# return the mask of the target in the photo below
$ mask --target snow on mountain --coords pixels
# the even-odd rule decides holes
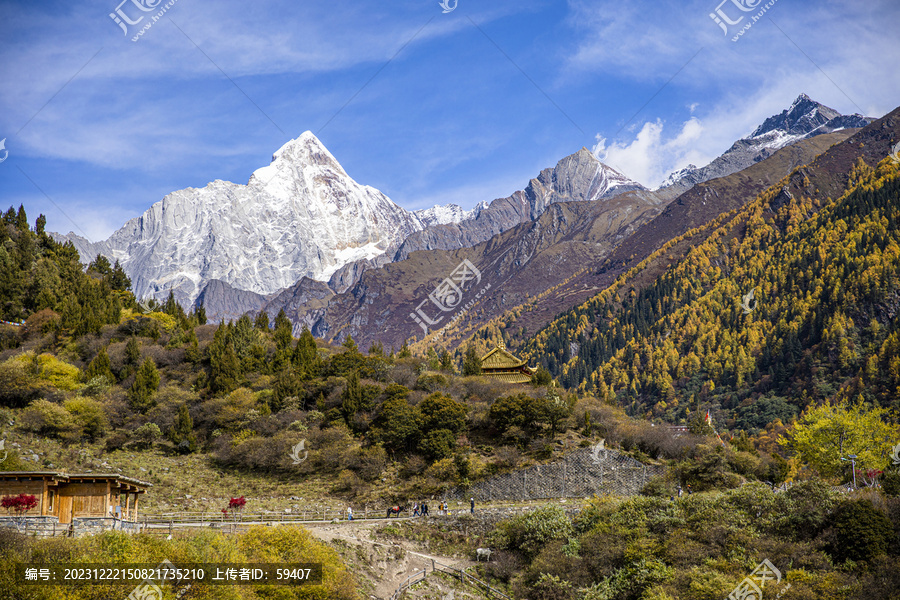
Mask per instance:
[[[473,209],[467,211],[455,204],[451,204],[413,211],[414,213],[422,222],[427,227],[455,223],[459,223],[466,220],[476,218],[483,210],[489,206],[487,202],[483,201],[476,205]]]
[[[131,220],[104,242],[92,244],[71,234],[66,238],[71,239],[85,261],[101,253],[112,259],[118,259],[131,279],[137,297],[163,297],[172,289],[180,302],[192,303],[208,281],[216,279],[242,290],[268,295],[295,284],[302,277],[324,281],[345,264],[378,256],[403,241],[408,235],[426,226],[419,217],[395,204],[379,190],[355,182],[313,133],[308,131],[275,152],[271,164],[254,172],[246,186],[218,180],[201,189],[189,188],[171,193],[139,217]]]
[[[815,101],[805,94],[800,94],[790,107],[779,114],[768,118],[749,135],[735,142],[732,147],[705,167],[699,168],[691,165],[670,175],[657,190],[673,187],[682,192],[699,183],[718,177],[728,176],[770,156],[780,149],[803,139],[847,128],[861,128],[871,123],[872,119],[858,115],[842,115],[837,111]]]

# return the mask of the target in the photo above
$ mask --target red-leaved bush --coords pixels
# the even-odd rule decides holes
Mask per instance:
[[[22,515],[37,506],[38,502],[35,496],[22,493],[17,496],[4,496],[0,502],[0,507],[5,508],[8,513],[11,509],[18,515]]]

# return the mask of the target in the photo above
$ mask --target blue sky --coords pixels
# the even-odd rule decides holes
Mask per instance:
[[[760,0],[664,1],[460,1],[445,15],[437,0],[394,1],[160,0],[0,1],[0,133],[9,154],[0,165],[0,206],[25,204],[31,222],[41,212],[48,217],[48,229],[102,239],[172,191],[219,179],[242,183],[288,140],[313,130],[357,182],[375,187],[409,210],[451,202],[467,207],[520,190],[542,169],[586,145],[628,176],[650,187],[686,163],[705,164],[769,116],[782,111],[802,92],[840,111],[880,117],[900,104],[900,37],[891,25],[900,23],[900,4],[893,0],[874,0],[852,4],[826,0],[779,0],[735,43],[730,36],[768,4]],[[725,35],[709,15],[718,8],[731,19],[746,17]],[[132,21],[146,17],[125,34],[109,15],[118,9]],[[166,13],[135,42],[131,38],[169,3]]]

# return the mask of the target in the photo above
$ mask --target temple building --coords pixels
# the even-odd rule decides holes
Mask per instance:
[[[482,358],[482,375],[510,383],[530,383],[536,369],[527,366],[525,362],[506,350],[505,345],[501,342],[498,347],[492,350]]]
[[[55,472],[0,472],[0,497],[26,494],[35,496],[38,503],[35,509],[28,512],[25,516],[57,517],[60,524],[71,523],[74,518],[115,518],[127,521],[135,521],[138,514],[138,499],[152,484],[118,474],[67,474]]]

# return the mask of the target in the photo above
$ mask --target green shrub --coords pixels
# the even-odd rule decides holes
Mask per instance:
[[[881,480],[882,488],[883,492],[888,496],[892,497],[896,497],[900,496],[900,471],[890,471],[884,473]]]
[[[842,503],[830,519],[831,530],[829,536],[828,551],[835,560],[841,562],[849,560],[858,561],[865,561],[886,553],[895,540],[895,534],[891,521],[868,500],[853,500]]]
[[[34,402],[24,410],[19,420],[19,425],[22,429],[41,435],[55,437],[66,440],[75,440],[81,436],[81,428],[72,414],[63,407],[46,400],[41,399]]]
[[[42,354],[36,357],[33,352],[27,352],[14,357],[11,361],[22,365],[27,369],[31,369],[39,379],[47,382],[58,390],[75,391],[80,388],[81,372],[77,367],[64,362],[49,354]]]
[[[0,405],[12,408],[21,408],[41,396],[41,388],[34,375],[30,374],[22,362],[12,359],[0,364]]]
[[[424,436],[418,445],[419,451],[431,460],[439,460],[451,456],[456,446],[456,437],[452,432],[446,429],[439,429],[430,432]]]
[[[88,398],[76,398],[65,401],[64,407],[74,418],[76,422],[81,428],[85,437],[93,442],[102,437],[108,429],[109,425],[107,417],[102,404],[95,400]]]
[[[655,476],[648,481],[641,490],[641,495],[657,497],[668,497],[674,495],[674,487],[672,483],[666,480],[665,476]]]
[[[416,388],[428,392],[434,392],[446,388],[449,384],[448,379],[443,375],[436,373],[425,373],[419,377],[416,383]]]
[[[162,437],[162,432],[156,423],[148,423],[135,430],[133,437],[133,443],[136,448],[143,449],[148,449],[152,447],[152,445]]]
[[[525,514],[503,522],[497,528],[499,546],[512,550],[517,550],[530,559],[537,555],[548,542],[555,540],[567,540],[575,534],[572,522],[560,506],[548,505]]]

